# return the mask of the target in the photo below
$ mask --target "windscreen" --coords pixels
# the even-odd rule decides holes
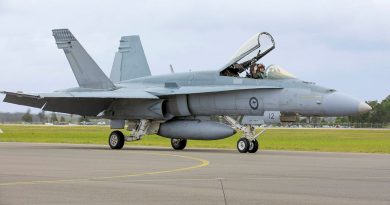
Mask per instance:
[[[270,65],[266,70],[266,78],[269,79],[281,79],[296,78],[296,77],[284,69],[277,65]]]

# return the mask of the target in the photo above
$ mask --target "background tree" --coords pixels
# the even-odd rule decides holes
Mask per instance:
[[[65,122],[65,117],[63,116],[60,117],[60,122]]]
[[[311,116],[309,119],[310,123],[317,124],[319,124],[321,122],[321,118],[317,116]]]
[[[385,109],[384,117],[384,121],[388,123],[390,122],[390,95],[382,102],[383,106],[384,111]]]
[[[307,123],[308,121],[308,119],[306,118],[300,118],[299,122],[302,123]]]
[[[41,123],[44,124],[46,121],[47,120],[45,115],[45,111],[42,110],[39,114],[38,112],[38,117]]]
[[[339,124],[344,123],[349,123],[350,121],[349,122],[349,117],[337,117],[335,123]]]
[[[51,114],[50,121],[53,123],[58,122],[58,120],[57,116],[55,112],[52,112]]]
[[[79,121],[79,123],[84,122],[90,122],[90,119],[89,118],[84,116],[80,116]]]
[[[23,116],[22,115],[22,120],[23,122],[32,123],[32,118],[31,111],[29,108]]]

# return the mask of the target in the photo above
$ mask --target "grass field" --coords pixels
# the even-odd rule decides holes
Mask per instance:
[[[260,138],[260,145],[261,149],[274,150],[291,150],[314,151],[347,152],[386,153],[390,153],[390,130],[349,130],[327,129],[268,129]],[[12,125],[0,125],[0,129],[5,133],[0,134],[0,142],[36,142],[59,143],[94,144],[107,144],[108,139],[108,135],[111,131],[109,127],[91,126],[34,126]],[[192,140],[188,142],[188,147],[221,148],[235,148],[239,133],[234,136],[223,140],[207,141],[198,141]],[[170,146],[170,140],[156,135],[150,135],[145,137],[140,141],[126,143],[129,145],[141,145],[146,146],[150,145],[157,146]]]

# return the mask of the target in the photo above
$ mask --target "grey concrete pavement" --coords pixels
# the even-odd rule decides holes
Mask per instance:
[[[222,178],[228,204],[390,204],[390,155],[382,154],[322,153],[311,152],[261,151],[255,154],[242,154],[232,150],[190,149],[182,151],[175,151],[164,148],[126,147],[122,150],[110,150],[107,146],[15,143],[0,143],[0,205],[25,204],[225,204],[220,183],[216,178]]]

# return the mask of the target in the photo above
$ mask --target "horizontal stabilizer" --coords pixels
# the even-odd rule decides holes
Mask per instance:
[[[78,83],[81,88],[101,89],[106,90],[110,90],[115,89],[115,86],[99,67],[96,63],[81,45],[73,35],[68,29],[54,29],[53,33],[56,43],[59,49],[63,49]]]
[[[40,96],[36,95],[32,95],[20,93],[15,93],[3,91],[4,92],[0,92],[1,94],[5,94],[6,96],[3,101],[4,102],[11,103],[15,104],[28,106],[38,108],[42,108],[45,103],[45,102]]]

